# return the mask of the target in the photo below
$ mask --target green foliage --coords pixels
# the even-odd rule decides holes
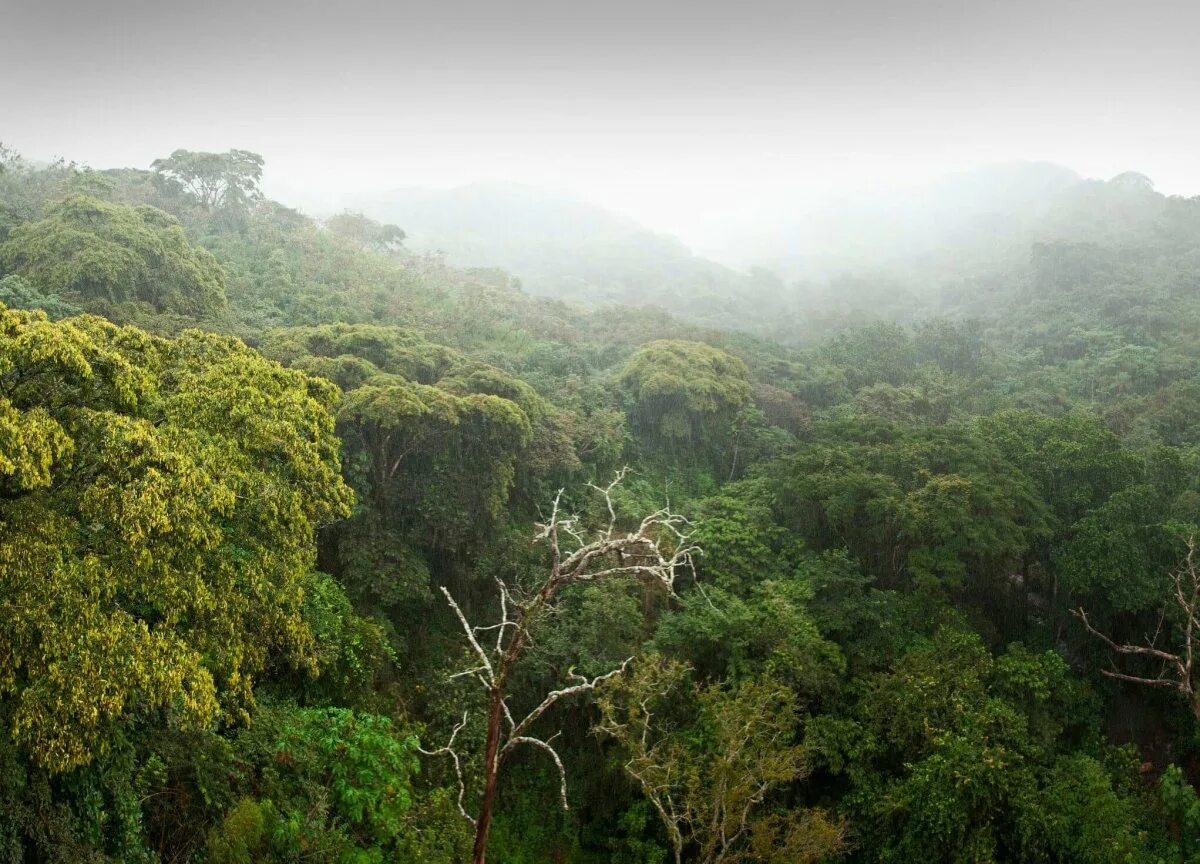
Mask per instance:
[[[681,659],[705,676],[738,682],[767,677],[788,684],[795,692],[814,700],[834,690],[845,665],[838,648],[824,639],[806,610],[811,590],[802,582],[790,580],[762,582],[750,589],[744,599],[714,587],[690,593],[682,599],[680,611],[663,619],[654,636],[654,646],[670,656]]]
[[[408,783],[420,766],[414,751],[418,741],[412,736],[401,738],[394,733],[389,719],[363,715],[357,716],[338,708],[300,711],[293,724],[286,726],[276,747],[276,761],[282,765],[303,762],[299,775],[314,775],[314,767],[323,765],[328,773],[325,783],[332,796],[332,811],[350,824],[359,826],[377,841],[391,840],[402,831],[404,814],[413,806]]]
[[[706,553],[700,563],[700,578],[704,585],[714,585],[737,593],[763,580],[781,577],[791,572],[802,554],[802,545],[794,535],[776,521],[776,500],[768,483],[761,479],[728,485],[718,494],[705,499],[700,506],[695,533],[697,542]]]
[[[1200,802],[1195,789],[1178,766],[1171,765],[1166,768],[1159,782],[1159,795],[1162,806],[1171,821],[1178,844],[1180,857],[1187,864],[1200,860]]]
[[[1090,756],[1074,755],[1059,758],[1050,768],[1044,780],[1044,787],[1021,806],[1019,830],[1023,833],[1022,851],[1023,861],[1070,861],[1085,864],[1118,864],[1142,858],[1145,844],[1137,817],[1137,801],[1114,788],[1113,780],[1106,767]]]
[[[107,747],[114,723],[124,719],[203,728],[222,715],[237,717],[252,700],[254,678],[274,657],[316,669],[311,635],[301,616],[302,589],[313,562],[314,527],[347,512],[350,495],[338,476],[329,390],[270,363],[240,344],[194,332],[171,343],[87,317],[53,323],[39,313],[0,311],[0,443],[0,557],[7,562],[0,688],[15,707],[11,730],[37,761],[57,771],[84,764]]]
[[[1103,765],[1084,753],[1059,754],[1060,743],[1085,731],[1071,729],[1087,704],[1070,681],[1066,665],[1054,651],[1036,655],[1017,645],[994,659],[975,634],[942,627],[931,639],[919,640],[857,696],[857,704],[848,718],[820,717],[812,720],[807,739],[829,771],[846,776],[852,788],[846,799],[865,852],[879,860],[909,860],[918,855],[929,861],[1017,860],[1026,861],[1126,861],[1140,848],[1137,803]]]
[[[287,706],[268,706],[260,710],[253,725],[233,741],[235,770],[240,772],[235,785],[246,793],[209,832],[206,843],[210,861],[289,862],[307,860],[350,862],[381,862],[397,860],[420,860],[450,863],[461,850],[462,832],[438,795],[419,796],[412,784],[418,769],[416,736],[402,732],[387,718],[340,709],[299,709]]]
[[[224,153],[199,152],[177,149],[168,157],[154,160],[151,166],[163,183],[173,192],[177,191],[192,197],[208,210],[244,211],[260,194],[258,186],[261,178],[264,162],[260,155],[245,150],[231,150]]]
[[[380,676],[396,659],[384,626],[378,620],[357,615],[344,588],[327,574],[314,573],[304,590],[302,616],[313,635],[318,671],[317,677],[306,676],[300,688],[308,704],[347,704],[355,707],[372,706],[377,702],[375,686]]]
[[[677,340],[658,340],[642,346],[623,367],[620,380],[633,401],[632,419],[635,431],[651,446],[670,449],[693,448],[702,452],[727,441],[734,416],[749,401],[751,394],[745,364],[723,351],[702,343]]]
[[[1123,488],[1078,521],[1059,551],[1058,561],[1065,583],[1081,597],[1103,597],[1102,610],[1143,611],[1161,606],[1171,566],[1182,556],[1178,535],[1166,525],[1171,515],[1158,491],[1145,483]]]
[[[404,249],[404,231],[349,212],[320,223],[260,195],[257,154],[175,152],[148,171],[31,164],[0,148],[0,459],[0,861],[455,861],[468,855],[452,761],[440,757],[417,775],[415,729],[440,744],[468,710],[458,741],[468,790],[481,771],[482,697],[461,677],[461,624],[437,600],[446,585],[472,623],[495,620],[497,577],[518,593],[547,563],[528,539],[558,490],[630,465],[617,508],[649,512],[669,498],[703,553],[666,602],[625,579],[570,587],[507,683],[512,710],[534,706],[573,674],[600,675],[634,655],[633,673],[611,681],[600,701],[556,708],[571,811],[560,812],[557,767],[540,752],[513,757],[500,787],[493,860],[660,864],[677,851],[684,860],[1090,862],[1182,864],[1200,857],[1193,776],[1165,762],[1195,763],[1197,721],[1174,694],[1111,681],[1109,649],[1067,613],[1081,604],[1113,639],[1177,650],[1186,617],[1172,609],[1173,573],[1200,514],[1195,202],[1158,196],[1138,177],[1074,184],[994,239],[902,268],[791,287],[764,270],[741,277],[682,258],[648,278],[645,259],[571,281],[616,296],[663,297],[692,317],[781,337],[701,330],[659,309],[579,308],[526,294],[507,272],[458,269]],[[607,514],[564,496],[562,506],[604,523]],[[431,226],[405,218],[417,246]]]
[[[1050,417],[1027,411],[1004,411],[980,420],[980,428],[1012,464],[1038,483],[1041,496],[1064,524],[1070,524],[1103,502],[1115,492],[1134,481],[1143,465],[1134,453],[1122,448],[1120,440],[1095,417],[1084,414]]]
[[[830,363],[847,371],[849,387],[855,389],[873,384],[902,385],[918,363],[911,334],[902,325],[881,322],[868,325],[836,336],[823,347]]]
[[[361,585],[377,581],[370,571],[388,558],[396,570],[417,575],[401,580],[403,596],[421,595],[420,569],[409,550],[460,544],[475,526],[496,521],[516,482],[518,458],[542,476],[579,463],[542,399],[527,384],[485,364],[470,362],[451,349],[428,342],[399,328],[364,325],[332,325],[271,331],[264,350],[298,368],[330,379],[348,390],[338,414],[339,430],[347,443],[349,477],[373,503],[374,514],[363,514],[341,544],[343,560],[356,562],[354,581]],[[384,527],[384,522],[397,513],[412,527],[406,532]],[[384,600],[395,592],[380,583],[372,593]],[[377,526],[364,536],[360,528]]]
[[[405,238],[405,232],[396,225],[382,224],[360,213],[344,212],[328,218],[324,226],[329,230],[368,249],[379,252],[395,251],[401,247]]]
[[[432,344],[409,330],[403,328],[361,324],[335,324],[313,327],[293,327],[267,332],[262,348],[264,353],[289,365],[322,360],[331,361],[357,362],[363,378],[383,372],[402,376],[417,383],[435,384],[451,367],[463,362],[460,354],[443,346]],[[344,389],[352,389],[363,381],[333,379]]]
[[[0,279],[0,304],[12,309],[24,309],[29,310],[40,309],[46,312],[47,316],[54,320],[79,314],[82,310],[62,300],[57,295],[45,295],[21,277],[16,275],[10,275]]]
[[[270,802],[258,802],[245,797],[225,817],[220,825],[210,830],[207,842],[208,860],[214,864],[250,864],[263,860],[267,853],[264,847],[268,838],[268,831],[277,816]]]
[[[459,397],[439,388],[380,376],[346,395],[337,418],[350,452],[361,452],[367,457],[370,492],[383,508],[405,508],[449,542],[456,542],[480,520],[495,520],[514,481],[517,456],[531,437],[529,418],[515,403],[497,396],[473,394]]]
[[[785,513],[819,549],[845,547],[871,572],[890,585],[935,580],[956,586],[991,581],[990,591],[997,589],[996,580],[1021,565],[1030,549],[1049,535],[1051,515],[1032,482],[973,426],[964,424],[929,427],[854,420],[828,425],[786,465],[787,475],[778,483]]]
[[[15,227],[0,249],[0,266],[25,277],[44,294],[56,294],[93,309],[120,308],[123,304],[144,303],[159,312],[176,312],[201,318],[215,314],[225,306],[225,277],[220,266],[208,251],[190,245],[179,223],[166,213],[147,206],[131,207],[77,195],[49,208],[44,219]]]
[[[649,657],[631,677],[608,686],[599,701],[603,718],[599,728],[618,742],[627,760],[625,768],[659,812],[678,861],[686,848],[700,861],[771,861],[816,862],[841,850],[842,836],[839,827],[819,812],[794,807],[782,821],[762,812],[766,793],[804,777],[804,750],[790,742],[796,722],[796,705],[792,692],[767,678],[732,687],[715,684],[704,686],[688,682],[686,667]]]

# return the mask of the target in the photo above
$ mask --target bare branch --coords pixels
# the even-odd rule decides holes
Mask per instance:
[[[547,741],[527,736],[519,736],[510,739],[504,751],[516,745],[525,744],[540,748],[549,754],[557,766],[560,777],[560,796],[563,809],[569,812],[567,781],[565,768],[558,754]]]
[[[1176,655],[1157,649],[1152,646],[1142,646],[1126,644],[1118,644],[1105,634],[1093,627],[1090,622],[1086,613],[1081,607],[1071,613],[1081,620],[1087,630],[1105,642],[1110,648],[1118,653],[1129,655],[1141,655],[1150,656],[1171,663],[1180,663],[1180,658]]]
[[[458,619],[464,631],[471,646],[481,661],[482,668],[486,669],[490,679],[495,680],[495,674],[491,662],[474,635],[474,630],[467,620],[461,609],[445,586],[441,586],[441,590]]]
[[[617,473],[613,480],[607,487],[603,488],[589,482],[588,486],[597,491],[604,497],[610,519],[606,530],[598,532],[599,539],[604,540],[611,539],[617,519],[612,497],[613,490],[622,482],[629,471],[628,466],[624,466]]]
[[[1200,622],[1197,617],[1197,609],[1200,604],[1200,575],[1196,561],[1196,539],[1193,535],[1186,540],[1187,552],[1182,566],[1171,575],[1173,601],[1182,614],[1182,624],[1178,636],[1181,647],[1177,654],[1157,647],[1167,611],[1164,607],[1153,637],[1147,638],[1147,645],[1119,644],[1093,626],[1082,607],[1072,611],[1080,619],[1087,631],[1103,641],[1115,654],[1151,658],[1164,664],[1157,677],[1139,676],[1111,670],[1101,670],[1106,677],[1149,686],[1174,688],[1189,699],[1194,714],[1200,719],[1200,701],[1197,697],[1193,679],[1194,659],[1200,634]],[[1169,668],[1173,674],[1166,674]]]
[[[1100,670],[1103,675],[1110,678],[1152,686],[1158,686],[1176,688],[1180,687],[1178,682],[1172,679],[1166,678],[1145,678],[1121,673],[1111,670]]]
[[[507,587],[501,578],[497,577],[496,581],[499,587],[501,610],[501,622],[496,626],[498,630],[495,649],[498,654],[502,652],[502,642],[507,627],[516,625],[509,618],[508,608],[509,594]]]
[[[464,805],[465,791],[465,784],[459,756],[454,749],[454,741],[460,731],[465,727],[468,717],[468,712],[464,711],[463,717],[460,723],[455,726],[446,745],[433,751],[426,750],[418,746],[417,751],[422,754],[429,757],[445,754],[450,756],[454,765],[458,786],[457,807],[461,815],[475,828],[477,822],[466,810]]]
[[[452,680],[461,677],[475,676],[484,671],[488,671],[486,667],[481,666],[454,673],[448,676],[447,680]]]
[[[559,589],[574,582],[591,582],[626,575],[663,586],[670,597],[678,570],[693,567],[693,556],[701,552],[688,538],[689,520],[664,508],[644,517],[635,531],[622,535],[617,532],[618,517],[612,494],[629,470],[623,468],[606,488],[588,484],[603,495],[608,513],[608,526],[595,531],[597,539],[588,541],[577,517],[562,512],[563,489],[555,495],[547,520],[537,525],[533,542],[545,542],[550,549],[550,567],[538,588],[514,592],[498,578],[500,621],[473,627],[447,588],[440,588],[458,621],[479,664],[448,677],[475,677],[486,692],[488,705],[480,807],[477,818],[468,817],[462,804],[465,794],[458,757],[451,744],[436,751],[420,751],[428,755],[451,754],[460,779],[459,809],[475,826],[474,862],[484,862],[499,773],[505,755],[524,743],[549,753],[560,773],[562,805],[567,808],[566,769],[550,740],[527,735],[531,726],[551,707],[564,698],[584,693],[625,672],[632,657],[610,672],[590,679],[572,674],[573,683],[547,693],[541,702],[518,722],[511,713],[506,689],[512,670],[534,640],[542,612],[553,613],[560,609],[556,601]],[[490,653],[481,646],[480,635],[495,632],[494,650]]]
[[[599,684],[624,673],[633,658],[629,657],[619,667],[605,674],[591,679],[582,679],[580,683],[549,693],[542,702],[515,726],[512,733],[512,737],[519,737],[550,707],[564,697],[594,690]]]

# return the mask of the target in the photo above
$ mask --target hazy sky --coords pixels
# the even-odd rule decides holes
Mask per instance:
[[[174,149],[253,149],[266,155],[268,192],[318,210],[336,191],[502,179],[566,189],[705,246],[733,220],[842,187],[911,182],[983,162],[1034,159],[1058,161],[1093,177],[1140,169],[1167,192],[1200,194],[1200,2],[1140,0],[899,0],[807,0],[540,2],[493,0],[320,0],[0,0],[0,140],[37,159],[59,154],[97,166],[144,165]]]

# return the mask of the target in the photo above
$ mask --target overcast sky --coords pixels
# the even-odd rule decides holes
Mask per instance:
[[[1049,159],[1101,178],[1132,168],[1150,175],[1164,192],[1200,194],[1200,2],[1028,0],[737,0],[610,0],[603,2],[504,0],[320,0],[0,0],[0,140],[36,159],[60,154],[98,167],[143,166],[174,149],[253,149],[267,157],[267,191],[314,210],[333,201],[337,192],[501,179],[554,187],[596,201],[702,246],[730,220],[792,200],[810,200],[835,188],[913,182],[990,161]]]

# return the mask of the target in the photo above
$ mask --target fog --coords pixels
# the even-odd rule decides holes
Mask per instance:
[[[613,2],[602,6],[541,2],[283,2],[191,4],[137,0],[0,0],[0,140],[35,159],[66,156],[99,167],[144,166],[175,149],[252,149],[267,157],[266,193],[320,214],[365,194],[398,187],[448,187],[480,180],[504,180],[565,192],[678,236],[699,252],[737,264],[749,259],[763,231],[841,200],[919,186],[947,173],[996,162],[1044,159],[1101,179],[1129,169],[1146,173],[1167,194],[1200,193],[1200,116],[1200,67],[1193,42],[1200,10],[1187,2],[844,2]]]

